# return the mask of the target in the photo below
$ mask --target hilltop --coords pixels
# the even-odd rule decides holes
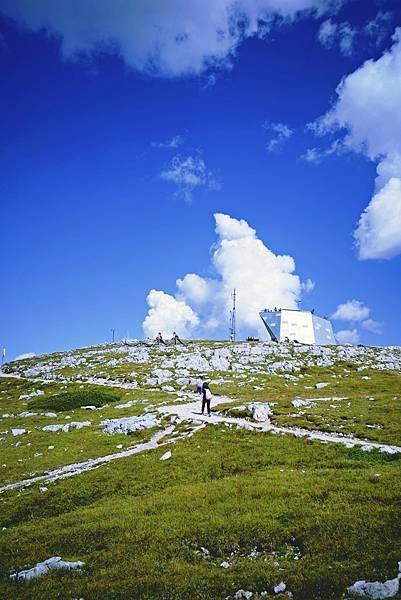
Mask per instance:
[[[4,366],[0,379],[1,502],[3,598],[205,598],[254,598],[337,599],[353,595],[349,588],[356,580],[378,581],[393,580],[398,587],[397,564],[401,559],[400,504],[401,347],[309,346],[287,344],[202,341],[176,347],[106,344],[10,362]],[[58,562],[42,567],[48,573],[31,581],[9,577],[55,555],[73,564],[66,573]],[[202,416],[194,386],[201,375],[209,381],[213,394],[211,417]]]

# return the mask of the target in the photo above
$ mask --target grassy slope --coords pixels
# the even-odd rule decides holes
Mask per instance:
[[[36,599],[172,598],[223,598],[242,588],[261,592],[284,580],[297,600],[341,598],[346,587],[358,579],[379,580],[395,577],[397,561],[401,559],[401,495],[400,458],[283,436],[242,431],[214,425],[173,446],[173,459],[161,463],[163,448],[115,462],[101,469],[49,485],[47,494],[40,494],[37,487],[0,496],[1,525],[0,540],[1,570],[0,597]],[[352,433],[362,437],[400,445],[400,412],[401,378],[399,372],[358,371],[349,365],[338,364],[329,368],[311,367],[296,384],[278,376],[248,375],[249,385],[238,386],[238,379],[226,373],[212,375],[228,380],[219,386],[219,392],[232,396],[238,405],[248,400],[270,400],[277,403],[273,408],[276,423]],[[122,401],[137,400],[132,408],[117,410],[112,403],[99,411],[61,411],[56,419],[41,417],[2,419],[1,429],[28,425],[33,431],[26,436],[1,435],[2,480],[6,482],[77,460],[113,452],[117,444],[131,445],[137,438],[104,436],[97,425],[103,418],[139,414],[150,404],[175,400],[163,391],[114,389],[109,391]],[[26,585],[8,581],[9,570],[26,568],[53,555],[86,561],[82,573],[54,573]],[[19,413],[36,400],[18,401],[19,395],[41,388],[49,395],[65,391],[58,382],[43,386],[17,380],[0,380],[0,412]],[[35,430],[35,426],[65,421],[66,414],[76,421],[87,419],[94,421],[90,428],[65,434],[51,434]],[[290,402],[295,397],[347,396],[347,401],[317,401],[317,407],[303,408],[299,417]],[[128,372],[147,373],[143,364],[117,367]],[[98,387],[69,383],[67,389],[105,389]],[[331,381],[323,390],[308,389],[317,381]],[[204,559],[198,551],[202,545],[210,550],[212,558]],[[233,564],[227,571],[218,565],[225,559]],[[381,429],[367,429],[366,424],[381,425]],[[49,444],[55,445],[54,451],[46,451]],[[295,559],[299,548],[302,558]],[[256,546],[256,556],[249,555]]]

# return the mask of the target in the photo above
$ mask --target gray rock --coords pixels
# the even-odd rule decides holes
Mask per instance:
[[[353,596],[367,598],[374,600],[383,600],[388,598],[392,598],[398,594],[400,577],[400,575],[394,579],[383,582],[367,582],[363,580],[358,581],[348,588],[347,587],[347,592]]]
[[[9,576],[11,579],[28,581],[42,576],[53,570],[63,569],[70,570],[80,569],[85,563],[81,561],[72,562],[64,561],[59,556],[55,556],[36,564],[33,568],[15,573]]]
[[[137,417],[130,417],[118,419],[107,419],[101,422],[104,431],[109,434],[128,434],[136,431],[155,427],[159,423],[154,414],[148,413]]]

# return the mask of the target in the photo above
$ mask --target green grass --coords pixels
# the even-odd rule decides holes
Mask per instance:
[[[345,378],[342,364],[328,369],[317,367],[310,368],[298,384],[288,383],[280,376],[255,375],[252,384],[241,387],[233,381],[219,386],[218,391],[232,398],[235,404],[242,405],[247,402],[256,401],[273,403],[273,415],[271,419],[275,425],[288,427],[295,426],[312,430],[317,429],[329,432],[338,432],[386,444],[401,445],[401,373],[394,371],[377,371],[370,369],[360,372],[354,371]],[[311,399],[317,406],[294,408],[290,402],[296,398]],[[315,383],[326,380],[330,384],[322,389],[315,389]],[[231,416],[246,416],[246,410],[244,414],[231,412]],[[262,390],[252,388],[260,385],[265,385]],[[228,409],[230,404],[219,407],[219,409]],[[363,376],[369,376],[370,380],[362,380]],[[329,397],[334,400],[325,400]]]
[[[0,378],[0,415],[9,414],[14,416],[1,419],[0,450],[0,486],[36,475],[41,475],[46,471],[79,461],[112,453],[117,452],[116,446],[122,444],[124,449],[149,438],[153,432],[149,430],[139,431],[132,435],[106,435],[99,424],[105,419],[139,415],[146,411],[149,404],[157,403],[161,393],[143,394],[136,390],[113,389],[113,403],[94,411],[75,409],[59,411],[60,405],[53,408],[57,417],[46,417],[42,411],[48,411],[53,398],[64,392],[66,386],[55,383],[43,385],[22,380]],[[90,420],[92,425],[84,430],[72,430],[68,432],[46,432],[41,429],[50,424]],[[86,397],[83,405],[87,404],[87,398],[96,395],[100,397],[104,394],[104,389],[97,386],[84,386],[83,391],[80,385],[70,384],[70,396]],[[19,400],[20,396],[35,392],[38,388],[44,390],[45,395],[35,397],[31,400]],[[28,433],[14,438],[11,433],[12,428],[26,428]],[[115,404],[133,401],[133,407],[122,409],[116,409]],[[37,412],[35,416],[27,417],[19,416],[22,411]],[[33,403],[43,404],[47,408],[40,408]]]
[[[295,600],[341,600],[347,587],[359,579],[379,581],[395,577],[401,554],[401,456],[351,449],[339,445],[221,426],[208,426],[191,437],[153,451],[118,460],[87,473],[47,485],[48,492],[41,494],[38,485],[0,495],[0,598],[33,600],[82,598],[86,600],[223,599],[242,588],[258,593],[267,590],[273,599],[272,585],[285,581]],[[91,363],[56,368],[66,354],[59,353],[10,364],[9,370],[38,366],[56,363],[55,380],[49,383],[0,378],[0,464],[0,480],[2,485],[78,461],[115,452],[121,443],[124,449],[149,438],[153,431],[138,432],[133,436],[107,436],[99,425],[103,419],[143,414],[162,403],[182,403],[182,398],[145,385],[152,369],[181,350],[150,348],[147,362],[128,362],[128,351],[120,352],[117,346],[106,345],[69,352],[68,356],[83,358],[92,355]],[[210,380],[225,380],[211,386],[214,394],[227,395],[230,401],[213,409],[249,419],[249,410],[237,408],[252,401],[271,402],[274,425],[340,432],[373,441],[401,445],[401,374],[395,371],[357,370],[361,363],[338,361],[332,367],[303,366],[293,380],[263,372],[208,372]],[[28,568],[53,555],[86,562],[82,572],[55,572],[30,583],[10,582],[9,571]],[[117,381],[138,381],[138,389],[108,388],[82,382],[83,377],[109,377]],[[42,431],[45,424],[91,420],[90,428],[58,434]],[[316,406],[296,408],[290,403],[295,398],[312,399]],[[14,438],[9,429],[22,427],[30,432]],[[218,348],[220,343],[201,342],[202,350]],[[173,458],[164,462],[158,459],[169,448]],[[81,405],[95,405],[100,402],[96,411],[81,410]],[[175,429],[180,433],[191,428],[185,421]],[[208,559],[199,552],[202,545],[211,551]],[[314,388],[318,381],[330,382],[325,389]],[[45,395],[20,398],[39,389]],[[132,406],[117,410],[116,405],[130,401]],[[26,410],[39,413],[30,417],[19,416]],[[219,566],[223,560],[232,564],[227,571]],[[44,411],[56,412],[56,417],[44,417]],[[60,379],[61,374],[72,378],[67,382]]]
[[[108,403],[116,402],[119,398],[117,396],[101,391],[80,391],[76,392],[66,392],[48,397],[33,400],[28,404],[29,410],[44,409],[58,411],[67,411],[84,406],[91,405],[96,407],[100,407]]]
[[[347,586],[359,578],[382,579],[393,577],[401,552],[400,460],[395,458],[290,438],[210,427],[173,448],[173,458],[163,463],[158,460],[164,449],[127,459],[73,479],[52,484],[46,495],[30,490],[5,496],[2,504],[3,522],[7,528],[2,534],[1,547],[4,558],[3,597],[10,598],[197,598],[210,599],[223,598],[241,588],[261,592],[284,579],[296,599],[339,599]],[[6,580],[8,570],[28,566],[55,554],[70,559],[84,560],[87,565],[82,573],[56,573],[31,583],[17,585]],[[202,545],[211,551],[211,559],[205,559],[197,552]],[[218,566],[224,559],[232,563],[232,568],[225,570]],[[255,559],[249,556],[255,547],[258,553]],[[293,560],[299,548],[302,558]]]

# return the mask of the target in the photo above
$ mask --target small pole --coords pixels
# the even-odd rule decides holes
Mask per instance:
[[[6,354],[6,349],[7,348],[3,347],[2,352],[2,356],[1,365],[3,365]]]
[[[112,335],[112,343],[114,343],[115,339],[115,329],[113,329],[115,328],[111,329]]]

